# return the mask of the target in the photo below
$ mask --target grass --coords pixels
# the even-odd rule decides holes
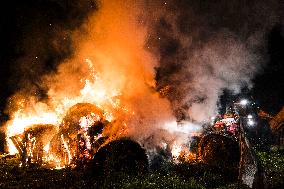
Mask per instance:
[[[269,151],[256,151],[256,154],[259,160],[264,173],[264,184],[269,188],[284,188],[284,152],[276,149],[271,148],[271,150]]]
[[[19,159],[11,159],[0,162],[0,188],[113,188],[138,189],[143,188],[147,189],[172,188],[189,188],[193,189],[214,188],[238,188],[236,177],[230,177],[226,176],[231,169],[224,171],[224,169],[218,169],[200,164],[190,164],[186,163],[180,164],[171,164],[169,168],[165,171],[161,170],[151,171],[143,175],[130,175],[123,173],[113,173],[109,175],[99,176],[94,176],[87,171],[76,169],[66,169],[56,170],[46,169],[41,167],[33,166],[27,168],[19,167]]]

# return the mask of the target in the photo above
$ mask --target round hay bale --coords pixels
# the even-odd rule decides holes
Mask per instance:
[[[92,159],[94,154],[100,146],[101,142],[102,135],[103,129],[108,123],[104,118],[103,111],[95,105],[88,103],[78,103],[70,108],[63,119],[57,136],[56,135],[52,143],[53,152],[61,161],[67,163],[66,159],[72,160],[72,163],[76,163],[78,165],[83,163],[81,162],[89,161]]]
[[[78,103],[70,108],[63,119],[62,122],[60,129],[60,132],[64,134],[68,134],[72,139],[76,138],[77,133],[80,128],[79,122],[82,117],[93,115],[97,116],[99,118],[97,122],[93,123],[98,126],[97,131],[97,132],[101,132],[103,128],[104,124],[100,124],[106,122],[103,115],[103,111],[95,105],[88,103]]]
[[[54,135],[54,136],[50,142],[49,153],[53,155],[54,158],[61,161],[63,165],[64,164],[66,163],[63,163],[63,144],[61,139],[61,135],[59,134],[58,134]]]
[[[148,169],[148,160],[145,149],[144,149],[136,142],[132,140],[124,138],[117,140],[111,142],[99,149],[95,155],[93,161],[93,172],[100,174],[104,174],[108,175],[114,172],[123,172],[128,174],[132,174],[136,175],[145,173]]]
[[[25,131],[26,134],[30,134],[32,136],[30,137],[35,137],[36,141],[36,144],[40,144],[41,143],[42,145],[46,145],[50,142],[53,137],[57,132],[57,127],[51,124],[34,124],[27,128]]]
[[[46,146],[52,139],[57,132],[57,127],[51,124],[36,124],[32,125],[24,131],[25,138],[22,140],[28,143],[33,143],[32,146],[30,146],[32,149],[32,157],[33,161],[39,164],[42,164],[42,160],[44,152],[44,146]],[[25,137],[28,136],[29,134],[29,139]],[[28,139],[30,141],[25,141]]]
[[[238,166],[238,164],[240,160],[240,151],[238,142],[229,137],[223,136],[224,135],[212,134],[208,134],[210,135],[205,135],[201,140],[199,146],[199,153],[204,163],[216,166]]]

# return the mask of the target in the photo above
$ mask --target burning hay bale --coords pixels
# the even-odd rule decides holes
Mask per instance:
[[[132,140],[124,138],[117,140],[111,142],[99,149],[97,153],[95,154],[93,162],[94,166],[93,170],[97,173],[104,174],[109,174],[113,172],[125,172],[129,174],[141,174],[147,172],[148,166],[148,160],[145,149],[144,149],[136,142]]]
[[[103,111],[100,109],[95,105],[88,103],[78,103],[70,108],[66,114],[67,115],[63,118],[60,130],[61,133],[68,133],[71,138],[76,138],[76,137],[72,135],[76,135],[78,131],[79,130],[80,130],[83,124],[88,124],[85,126],[94,127],[96,133],[101,133],[103,128],[106,121],[104,118]]]
[[[49,144],[52,138],[57,132],[57,130],[55,126],[50,124],[35,124],[30,126],[26,129],[22,135],[18,135],[11,137],[12,142],[13,142],[22,158],[22,163],[31,162],[41,164],[42,164],[44,153],[44,147]]]
[[[14,136],[11,138],[23,158],[23,162],[36,162],[42,164],[42,160],[45,159],[44,163],[49,166],[60,168],[67,166],[84,167],[93,163],[96,170],[105,172],[120,171],[126,171],[130,173],[143,173],[147,171],[148,167],[148,161],[145,150],[136,142],[128,139],[123,139],[112,141],[108,137],[104,135],[103,130],[109,123],[104,116],[104,112],[95,105],[87,103],[78,103],[70,108],[59,127],[59,129],[55,126],[47,124],[40,124],[34,125],[25,130],[22,136]]]
[[[35,137],[36,143],[36,144],[40,145],[39,144],[45,145],[49,143],[54,135],[57,133],[57,127],[51,124],[37,124],[33,125],[25,130],[25,134],[29,134],[31,137]]]
[[[71,163],[81,164],[92,160],[94,154],[100,146],[104,141],[105,137],[103,137],[103,128],[109,123],[104,118],[103,111],[96,106],[92,104],[88,103],[78,103],[70,108],[65,117],[64,117],[60,126],[58,134],[55,135],[51,142],[51,151],[61,163],[61,165],[67,165]]]
[[[199,146],[199,153],[201,156],[203,162],[207,164],[219,166],[238,166],[238,165],[240,158],[240,153],[239,146],[238,142],[229,137],[223,136],[224,135],[212,134],[208,134],[210,135],[205,135],[201,140]]]

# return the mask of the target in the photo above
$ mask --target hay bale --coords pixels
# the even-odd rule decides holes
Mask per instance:
[[[102,133],[103,129],[108,123],[104,118],[103,111],[95,105],[88,103],[78,103],[70,108],[67,112],[61,123],[58,134],[54,136],[50,144],[50,150],[53,155],[62,162],[67,163],[66,159],[71,159],[74,163],[78,163],[80,161],[79,158],[84,155],[83,152],[87,150],[85,146],[79,146],[80,141],[84,141],[86,146],[86,137],[90,137],[88,139],[91,144],[91,149],[92,150],[88,149],[91,158],[98,148],[102,141],[97,139],[98,135]],[[80,118],[87,117],[93,119],[88,122],[92,124],[85,128],[80,127]],[[66,158],[66,154],[69,156]]]
[[[54,134],[54,136],[50,142],[49,153],[53,155],[55,159],[61,160],[63,162],[64,156],[63,151],[63,144],[61,139],[61,135],[57,133],[55,136]],[[63,163],[61,163],[63,164],[65,163]]]
[[[97,132],[101,132],[106,121],[104,118],[103,113],[103,111],[95,105],[88,103],[78,103],[70,108],[66,114],[67,115],[63,118],[62,123],[60,127],[60,133],[67,134],[73,139],[77,136],[73,136],[73,135],[77,135],[77,133],[80,128],[79,122],[82,117],[87,116],[93,114],[95,114],[100,117],[100,120],[94,124],[94,125],[98,126],[97,131]]]
[[[204,163],[216,166],[227,166],[234,167],[238,166],[240,159],[240,151],[238,142],[229,137],[227,137],[222,135],[214,134],[210,134],[205,136],[201,139],[199,146],[199,153]]]
[[[94,157],[93,162],[93,172],[100,174],[105,174],[107,175],[116,172],[123,172],[128,174],[132,174],[136,175],[145,173],[148,169],[148,160],[145,149],[144,149],[136,142],[126,138],[116,140],[109,143],[98,150]]]
[[[57,132],[57,127],[51,124],[35,124],[33,125],[32,125],[25,130],[24,135],[25,136],[22,142],[25,142],[29,143],[29,142],[33,143],[32,148],[32,160],[37,163],[40,164],[42,163],[43,153],[44,149],[43,151],[44,146],[48,144],[52,139]],[[29,141],[25,141],[28,139],[25,137],[29,135],[30,137]],[[26,158],[26,151],[23,155],[23,158]],[[34,143],[31,141],[34,140]]]
[[[30,137],[35,137],[36,141],[36,144],[40,144],[45,145],[49,143],[53,137],[57,132],[57,127],[51,124],[35,124],[30,126],[25,130],[25,134],[29,134],[32,136]]]

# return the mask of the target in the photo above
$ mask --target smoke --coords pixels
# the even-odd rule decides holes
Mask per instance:
[[[265,34],[279,19],[278,1],[269,2],[263,1],[233,1],[229,3],[226,1],[201,1],[182,0],[178,2],[174,1],[155,2],[147,1],[146,8],[160,11],[151,11],[146,17],[150,31],[148,42],[148,47],[152,52],[160,57],[159,61],[159,65],[156,70],[157,89],[170,100],[173,109],[178,120],[188,119],[194,121],[201,122],[217,114],[217,106],[219,98],[225,88],[236,94],[244,87],[252,88],[252,80],[256,74],[261,70],[265,62]]]

